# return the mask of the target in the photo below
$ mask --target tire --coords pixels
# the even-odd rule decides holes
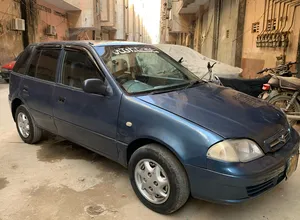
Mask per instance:
[[[150,209],[156,212],[163,214],[169,214],[174,212],[181,208],[187,201],[189,197],[190,193],[189,181],[188,180],[187,175],[183,167],[179,161],[170,151],[163,147],[157,144],[149,144],[140,148],[134,152],[130,159],[128,169],[129,167],[129,172],[131,184],[137,196],[144,205]],[[141,178],[141,174],[136,171],[138,170],[142,173],[143,177],[147,175],[142,181],[144,184],[148,184],[147,188],[149,191],[148,186],[153,188],[152,193],[154,193],[162,187],[155,185],[155,181],[148,176],[145,164],[144,163],[150,161],[150,166],[152,163],[153,173],[153,177],[154,179],[156,175],[157,167],[162,171],[158,174],[160,181],[163,176],[165,181],[167,178],[168,186],[163,187],[164,195],[168,194],[166,198],[160,197],[157,198],[158,194],[155,195],[156,202],[150,201],[142,192],[148,195],[148,191],[139,189],[139,185]],[[166,185],[162,184],[159,180],[159,185]],[[144,170],[139,168],[144,166]],[[156,163],[155,167],[153,168],[154,163]],[[147,178],[147,182],[143,181]]]
[[[31,116],[28,110],[24,105],[21,105],[17,108],[15,116],[16,122],[16,126],[19,134],[22,140],[26,143],[30,144],[34,144],[40,141],[42,137],[42,129],[38,128],[35,122]],[[20,123],[21,120],[17,117],[21,117],[23,116],[29,121],[27,122]],[[23,130],[21,129],[22,126],[25,127],[29,127],[28,136],[27,133]],[[29,126],[25,126],[25,124],[27,125]],[[26,135],[24,134],[25,132],[26,134]]]
[[[273,105],[280,108],[285,108],[288,104],[288,102],[292,99],[292,95],[283,94],[279,94],[279,95],[272,97],[268,102]],[[289,109],[290,109],[294,112],[300,112],[300,107],[298,103],[297,98],[294,103],[291,105]],[[297,122],[297,120],[288,120],[291,126],[294,126]]]
[[[4,79],[6,83],[9,83],[9,79]]]

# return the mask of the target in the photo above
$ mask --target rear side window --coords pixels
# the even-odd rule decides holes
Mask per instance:
[[[29,67],[28,74],[29,75],[33,77],[48,81],[55,82],[56,71],[58,60],[60,54],[60,50],[56,49],[36,49],[34,53]]]
[[[13,71],[21,74],[25,74],[26,68],[28,64],[31,53],[33,49],[32,45],[31,47],[30,45],[29,47],[24,50],[24,51],[20,53],[16,60],[16,63],[13,69]]]

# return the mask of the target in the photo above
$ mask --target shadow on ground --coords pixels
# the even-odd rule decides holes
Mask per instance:
[[[54,163],[63,159],[79,159],[93,162],[98,161],[99,161],[101,156],[80,146],[66,140],[59,140],[55,140],[47,141],[43,143],[40,147],[41,147],[37,152],[37,157],[39,161]]]
[[[111,171],[124,173],[126,170],[124,167],[113,161],[107,158],[85,148],[81,146],[59,137],[55,137],[47,134],[47,139],[41,143],[40,148],[37,152],[37,160],[44,162],[53,163],[58,162],[64,159],[79,160],[84,160],[95,164],[97,168],[106,171],[111,172]]]

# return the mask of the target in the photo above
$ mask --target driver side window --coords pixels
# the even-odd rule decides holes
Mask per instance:
[[[86,79],[95,78],[99,78],[102,76],[99,70],[95,64],[88,55],[88,54],[82,51],[72,50],[67,50],[65,54],[64,63],[63,61],[62,78],[62,84],[76,88],[82,88],[83,84],[83,83]]]
[[[144,75],[156,77],[158,76],[163,77],[179,78],[180,79],[184,78],[181,73],[177,69],[177,68],[172,65],[160,56],[154,53],[137,53],[136,57],[138,64],[142,70],[142,74]]]

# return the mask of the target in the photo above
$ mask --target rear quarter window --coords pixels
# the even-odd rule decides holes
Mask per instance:
[[[26,68],[29,62],[29,59],[31,54],[33,50],[33,48],[34,47],[30,46],[27,48],[22,52],[21,52],[19,56],[17,57],[15,67],[14,65],[13,71],[22,74],[26,74]]]

